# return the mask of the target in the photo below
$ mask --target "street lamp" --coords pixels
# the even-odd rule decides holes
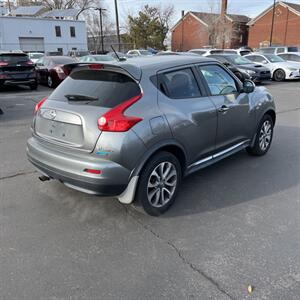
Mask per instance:
[[[103,31],[102,16],[102,12],[105,11],[106,11],[106,9],[100,8],[95,8],[93,9],[99,11],[100,27],[101,43],[102,54],[103,52],[104,54],[104,42]]]
[[[270,41],[269,46],[272,46],[273,34],[274,26],[275,16],[276,0],[274,0],[273,7],[272,23],[271,26]]]

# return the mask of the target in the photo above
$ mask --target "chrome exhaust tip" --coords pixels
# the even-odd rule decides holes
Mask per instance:
[[[50,179],[51,178],[44,175],[43,175],[38,177],[40,181],[45,182],[45,181],[49,181]]]

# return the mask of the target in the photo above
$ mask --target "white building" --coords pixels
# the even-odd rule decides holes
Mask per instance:
[[[66,55],[71,50],[87,50],[87,43],[86,26],[84,21],[69,19],[62,19],[62,17],[52,16],[47,15],[47,17],[41,16],[36,17],[12,16],[0,16],[0,50],[16,50],[46,52],[61,52]]]

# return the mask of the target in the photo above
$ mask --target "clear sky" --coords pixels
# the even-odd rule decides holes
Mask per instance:
[[[209,7],[208,2],[213,2],[218,0],[155,0],[118,0],[120,22],[121,28],[125,21],[128,13],[136,14],[140,8],[147,4],[150,5],[166,5],[173,4],[175,9],[174,19],[173,23],[176,23],[180,17],[182,10],[189,11],[208,11]],[[273,0],[228,0],[229,9],[228,13],[243,14],[252,17],[257,15],[269,6],[273,4]],[[112,20],[114,20],[115,13],[114,10],[114,0],[100,0],[104,7],[108,9],[109,14]],[[300,4],[300,0],[289,0],[285,1],[288,2]]]

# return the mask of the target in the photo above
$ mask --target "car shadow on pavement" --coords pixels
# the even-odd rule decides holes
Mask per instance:
[[[276,126],[273,144],[269,152],[264,157],[254,157],[250,156],[244,151],[237,154],[198,172],[190,176],[183,180],[180,191],[172,208],[163,217],[165,218],[176,217],[184,215],[200,214],[206,211],[211,211],[216,210],[265,197],[282,192],[299,184],[300,178],[294,174],[299,173],[299,148],[300,144],[294,139],[294,146],[291,142],[291,138],[299,136],[299,128],[282,126]]]

